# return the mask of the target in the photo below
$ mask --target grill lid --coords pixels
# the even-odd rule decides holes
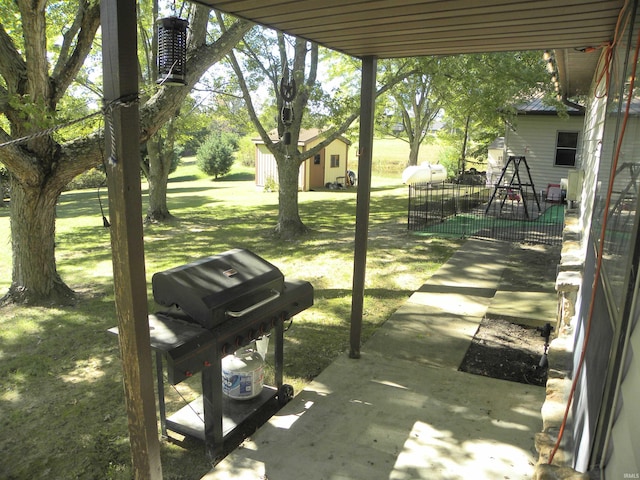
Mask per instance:
[[[250,251],[243,249],[234,249],[223,253],[194,261],[190,263],[154,274],[152,278],[153,297],[158,304],[168,307],[177,306],[195,321],[207,328],[212,328],[233,316],[240,316],[247,310],[260,303],[264,303],[276,298],[284,289],[284,276],[278,268]]]

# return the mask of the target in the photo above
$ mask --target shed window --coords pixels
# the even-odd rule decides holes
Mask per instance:
[[[557,134],[557,138],[555,162],[555,166],[575,167],[576,163],[576,156],[578,140],[578,132],[559,131]]]
[[[330,160],[330,167],[332,168],[336,168],[340,166],[340,156],[338,155],[331,155]]]

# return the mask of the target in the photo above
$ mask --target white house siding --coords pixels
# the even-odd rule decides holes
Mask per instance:
[[[513,156],[525,156],[528,164],[533,182],[537,191],[545,190],[549,184],[560,184],[562,178],[567,178],[571,168],[554,166],[557,131],[575,131],[580,132],[576,162],[576,168],[580,168],[581,150],[581,138],[584,121],[583,116],[572,116],[568,118],[562,118],[555,115],[530,115],[518,115],[513,129],[508,127],[505,135],[506,157]],[[524,182],[523,173],[526,177],[526,172],[520,171],[521,181]]]
[[[599,297],[595,304],[595,315],[585,364],[577,384],[572,413],[572,431],[575,443],[573,465],[578,471],[587,471],[591,465],[601,466],[605,479],[640,478],[640,417],[637,404],[640,393],[640,332],[637,325],[640,314],[639,284],[635,284],[633,294],[635,311],[631,311],[622,326],[608,312],[606,303],[611,302],[611,292],[605,294],[601,285],[598,289]],[[594,249],[600,235],[603,201],[608,185],[613,157],[617,147],[615,138],[620,116],[607,111],[607,96],[602,83],[591,87],[594,92],[587,107],[581,144],[581,168],[584,174],[580,204],[580,216],[583,250],[586,250],[583,281],[579,291],[574,320],[574,372],[579,364],[592,294],[596,257]],[[630,118],[619,163],[637,162],[640,157],[640,128],[637,118]],[[606,438],[605,451],[601,457],[594,455],[594,428],[600,417],[606,420],[601,435]],[[603,385],[606,378],[613,378],[613,401],[611,418],[602,406]],[[620,366],[610,363],[609,352],[617,344],[624,345]],[[625,176],[617,176],[617,191],[629,178]],[[617,59],[625,59],[625,53],[622,48],[617,51]],[[612,335],[608,341],[604,338],[609,331]],[[600,78],[599,71],[593,78]],[[607,62],[599,62],[602,67]]]
[[[640,287],[637,280],[632,293],[634,308],[626,319],[621,319],[616,324],[618,334],[625,339],[620,369],[616,372],[617,380],[612,417],[610,423],[610,437],[603,461],[605,479],[625,478],[640,478],[640,418],[637,401],[640,397],[640,331],[638,319],[640,315]],[[634,203],[637,202],[637,178],[632,179],[629,164],[640,164],[640,125],[637,114],[637,106],[632,105],[631,114],[627,121],[618,161],[618,169],[613,186],[612,206],[624,191],[631,191]],[[607,185],[610,180],[612,160],[618,148],[617,134],[621,129],[623,114],[613,115],[613,109],[610,105],[610,111],[606,118],[601,165],[598,178],[602,191],[606,191]],[[624,52],[617,52],[615,61],[619,64],[613,70],[623,71],[623,63],[626,59]],[[614,285],[614,290],[627,290],[626,284],[622,281],[620,286]],[[637,223],[638,214],[633,206],[628,213],[635,214]],[[638,265],[632,265],[632,269],[637,271]],[[639,22],[636,15],[636,29]],[[634,103],[639,99],[636,93]],[[616,277],[609,272],[609,277]],[[633,260],[627,256],[626,261]],[[611,284],[617,283],[614,279]]]
[[[273,156],[266,148],[264,145],[259,145],[256,149],[256,178],[255,176],[256,185],[260,187],[264,187],[270,179],[277,183],[278,180],[277,165]]]
[[[600,87],[599,94],[591,97],[586,112],[581,147],[583,153],[581,165],[584,175],[580,206],[581,216],[582,245],[585,258],[583,281],[578,294],[578,299],[576,303],[573,372],[577,369],[580,361],[590,306],[590,300],[593,293],[593,284],[596,259],[594,250],[598,235],[597,228],[592,229],[592,219],[596,208],[599,171],[611,168],[611,151],[607,146],[603,147],[606,127],[609,131],[611,126],[606,124],[606,96]],[[595,423],[594,419],[601,406],[594,398],[602,395],[602,391],[596,391],[594,395],[588,394],[603,384],[602,373],[598,375],[591,368],[592,362],[584,362],[581,377],[577,380],[576,394],[572,411],[573,421],[573,436],[576,442],[574,446],[574,469],[585,472],[589,466]],[[602,323],[609,323],[608,319],[602,317]],[[594,337],[590,337],[590,342],[595,343]],[[600,365],[606,365],[603,359]]]
[[[504,137],[498,137],[488,148],[488,156],[486,172],[486,185],[490,187],[497,183],[502,173],[506,159],[504,158],[505,152]]]
[[[581,196],[580,221],[583,232],[590,232],[596,186],[600,169],[610,169],[611,157],[602,155],[602,143],[604,136],[606,109],[606,96],[601,93],[592,98],[586,112],[582,140],[582,163],[581,168],[584,173]]]

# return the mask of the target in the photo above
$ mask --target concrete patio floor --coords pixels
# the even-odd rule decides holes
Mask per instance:
[[[344,480],[531,479],[536,459],[533,436],[542,429],[540,410],[546,394],[544,388],[459,372],[458,368],[482,319],[490,308],[516,316],[517,305],[509,304],[509,295],[496,295],[512,246],[508,243],[470,239],[363,345],[361,358],[357,360],[342,355],[250,438],[212,469],[203,479],[274,480]],[[545,295],[517,292],[518,301],[530,306],[526,315],[553,316],[556,293],[552,290]],[[528,319],[541,324],[556,321],[554,317]]]

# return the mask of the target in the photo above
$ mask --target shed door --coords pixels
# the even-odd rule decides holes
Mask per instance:
[[[323,150],[310,159],[310,183],[309,187],[312,189],[322,187],[324,186],[325,154],[324,148]]]

